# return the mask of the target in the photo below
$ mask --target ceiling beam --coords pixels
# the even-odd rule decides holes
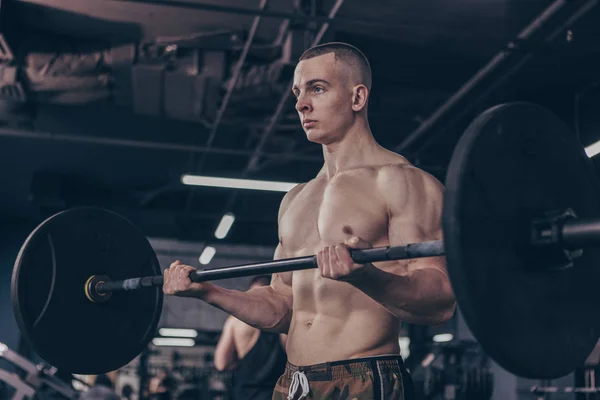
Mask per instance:
[[[395,151],[400,152],[412,147],[418,146],[417,142],[423,142],[427,134],[445,117],[454,111],[453,120],[457,121],[458,117],[463,115],[475,104],[481,103],[481,98],[497,88],[526,64],[533,56],[530,52],[518,51],[513,51],[514,45],[510,42],[500,51],[484,66],[440,106],[395,148]],[[577,7],[569,0],[555,0],[516,36],[516,41],[530,41],[545,28],[545,33],[549,29],[553,29],[552,33],[544,41],[552,41],[565,29],[570,26],[598,4],[598,0],[590,0]],[[481,95],[467,105],[461,103],[478,88],[481,90],[482,83],[500,69],[504,68],[502,76],[494,79]],[[448,128],[449,124],[445,124],[444,129]],[[456,111],[460,103],[460,111]]]
[[[198,146],[176,143],[167,143],[148,141],[92,136],[69,135],[27,130],[13,129],[0,127],[0,137],[11,137],[21,139],[46,140],[52,141],[102,145],[111,146],[153,150],[161,150],[181,152],[206,153],[227,155],[248,156],[252,156],[255,151],[225,148]],[[262,156],[269,158],[284,158],[287,160],[292,160],[314,162],[322,161],[322,157],[283,152],[284,153],[262,153]]]

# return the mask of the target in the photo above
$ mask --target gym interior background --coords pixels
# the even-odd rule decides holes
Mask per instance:
[[[593,144],[600,139],[600,48],[597,40],[600,30],[598,1],[502,0],[430,0],[406,2],[379,0],[285,0],[273,1],[209,0],[176,2],[141,0],[2,0],[0,8],[0,342],[34,361],[36,356],[21,339],[10,304],[10,277],[18,249],[36,224],[60,210],[81,206],[100,206],[125,215],[149,237],[163,267],[176,259],[201,268],[200,256],[207,248],[216,250],[208,266],[215,267],[271,259],[277,237],[277,209],[284,193],[187,186],[180,179],[185,174],[303,183],[319,170],[322,160],[320,147],[306,142],[289,94],[289,84],[298,56],[322,34],[321,41],[344,41],[358,46],[369,58],[374,74],[369,116],[376,139],[443,181],[455,143],[475,116],[494,105],[510,101],[528,101],[547,107],[568,124],[593,156]],[[188,328],[197,331],[191,347],[150,345],[147,351],[118,373],[118,391],[129,385],[132,399],[139,398],[139,387],[161,369],[172,370],[183,389],[199,398],[223,398],[227,376],[212,369],[212,351],[227,315],[199,301],[166,297],[160,328]],[[403,325],[400,340],[416,379],[435,381],[434,369],[451,371],[452,352],[464,353],[463,367],[487,365],[494,376],[493,400],[536,399],[529,389],[540,382],[517,378],[484,357],[458,312],[451,321],[436,329]],[[215,238],[215,230],[227,212],[236,218],[225,238]],[[237,278],[218,282],[225,287],[245,289],[249,278]],[[550,383],[560,386],[575,385],[574,374]],[[553,394],[556,399],[575,399],[575,394]],[[14,370],[14,366],[3,362],[0,369]],[[453,398],[441,391],[435,398]],[[599,173],[598,159],[592,159]]]

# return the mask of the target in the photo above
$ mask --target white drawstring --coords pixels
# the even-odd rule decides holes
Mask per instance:
[[[300,385],[302,389],[302,393],[298,400],[302,399],[309,394],[310,389],[308,380],[304,372],[296,371],[293,375],[289,390],[287,400],[293,400],[295,393]]]

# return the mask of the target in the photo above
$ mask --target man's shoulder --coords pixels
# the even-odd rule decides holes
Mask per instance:
[[[295,186],[286,193],[283,198],[281,202],[280,211],[285,211],[291,202],[306,188],[310,186],[315,184],[319,184],[319,182],[323,182],[324,176],[321,170],[315,177],[311,179],[306,182],[300,183]]]
[[[308,182],[300,183],[295,186],[286,193],[283,198],[280,204],[279,211],[279,219],[283,214],[288,208],[290,204],[297,195],[301,192]]]
[[[287,200],[288,201],[296,196],[303,190],[310,181],[308,182],[298,183],[284,195],[282,202]]]
[[[428,172],[408,162],[392,162],[392,163],[380,165],[377,171],[377,175],[378,181],[387,187],[389,185],[393,185],[397,186],[403,183],[410,184],[422,183],[426,185],[441,186],[441,182],[434,176]]]
[[[425,196],[429,198],[440,198],[443,194],[444,187],[442,183],[434,176],[428,172],[408,162],[394,162],[379,166],[377,173],[376,183],[378,191],[390,203],[399,204],[403,203],[410,198],[421,198]]]

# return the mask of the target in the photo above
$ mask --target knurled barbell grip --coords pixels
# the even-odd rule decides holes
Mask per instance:
[[[316,268],[317,266],[316,255],[247,264],[204,270],[197,270],[191,273],[190,278],[193,282],[200,282],[266,274]],[[444,255],[443,241],[430,241],[428,242],[414,243],[401,246],[391,246],[366,249],[351,249],[351,258],[358,263],[364,263],[428,257]],[[117,291],[129,291],[147,287],[160,286],[165,282],[163,276],[133,278],[120,281],[109,281],[97,285],[96,289],[99,294]]]

